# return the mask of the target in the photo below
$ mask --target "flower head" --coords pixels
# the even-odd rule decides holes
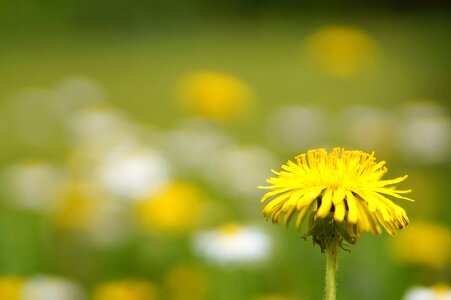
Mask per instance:
[[[263,211],[263,215],[267,218],[271,218],[274,223],[278,223],[283,217],[286,225],[296,214],[296,226],[299,230],[304,219],[310,214],[310,219],[305,239],[312,234],[314,243],[319,244],[323,251],[332,239],[338,235],[340,244],[344,240],[350,243],[355,243],[357,237],[367,230],[377,235],[381,232],[380,225],[391,235],[408,224],[408,219],[405,210],[392,202],[387,196],[401,199],[412,200],[401,195],[411,190],[397,190],[390,186],[404,180],[407,176],[389,180],[380,180],[387,171],[384,160],[377,163],[373,153],[369,154],[359,151],[350,151],[335,147],[330,154],[324,149],[311,150],[296,157],[296,163],[289,161],[280,172],[273,171],[277,176],[266,181],[272,185],[260,188],[271,190],[262,197],[261,202],[272,198]]]

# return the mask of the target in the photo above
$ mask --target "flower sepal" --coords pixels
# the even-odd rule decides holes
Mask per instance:
[[[319,245],[323,253],[332,247],[336,248],[335,247],[337,243],[341,248],[347,250],[343,247],[343,243],[346,242],[350,244],[355,244],[358,236],[356,232],[356,228],[355,224],[351,224],[345,221],[341,222],[337,222],[334,218],[333,213],[329,213],[327,217],[319,219],[317,217],[315,221],[316,212],[311,212],[309,219],[307,233],[302,236],[304,240],[311,236],[312,236],[313,244]]]

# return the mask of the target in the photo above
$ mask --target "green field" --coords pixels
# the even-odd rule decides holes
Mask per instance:
[[[314,15],[283,18],[276,17],[190,22],[183,20],[179,24],[166,22],[121,30],[60,28],[3,29],[0,34],[0,134],[1,140],[0,165],[3,169],[26,160],[46,161],[63,166],[73,149],[59,122],[51,123],[52,133],[41,143],[26,143],[19,137],[10,100],[16,93],[32,88],[53,90],[64,80],[72,76],[81,76],[97,83],[105,92],[107,104],[125,113],[135,125],[165,131],[176,128],[180,122],[191,115],[177,103],[176,89],[182,77],[190,72],[206,70],[230,73],[246,83],[253,93],[251,109],[245,117],[216,125],[242,146],[261,145],[273,153],[277,160],[275,169],[298,153],[308,149],[280,149],[268,135],[268,120],[277,109],[288,104],[320,108],[334,123],[342,111],[353,106],[371,106],[396,115],[408,103],[427,100],[442,108],[449,121],[451,64],[449,52],[451,44],[451,22],[447,13],[380,13]],[[165,278],[171,268],[179,264],[194,266],[207,278],[207,293],[198,299],[257,299],[257,295],[278,294],[293,297],[285,299],[321,299],[323,292],[324,255],[308,241],[304,242],[291,226],[288,230],[263,221],[257,199],[234,199],[234,195],[213,186],[195,174],[190,177],[184,173],[177,178],[195,183],[226,208],[222,215],[214,216],[202,227],[212,228],[229,221],[256,223],[267,231],[274,241],[274,250],[269,260],[258,266],[221,267],[207,263],[192,253],[189,234],[175,236],[149,235],[135,229],[126,242],[106,247],[99,247],[55,227],[46,214],[25,211],[8,204],[6,191],[0,191],[0,274],[28,278],[42,273],[59,276],[78,282],[88,294],[101,282],[125,278],[139,278],[153,282],[159,291],[160,299],[172,299]],[[450,284],[450,261],[438,268],[400,262],[391,255],[392,238],[385,233],[378,237],[366,234],[351,249],[352,253],[341,252],[338,279],[338,299],[400,299],[407,289],[416,285]],[[322,72],[312,64],[304,54],[305,41],[313,32],[330,25],[351,26],[366,31],[377,43],[377,55],[374,65],[359,76],[351,78],[338,78]],[[449,186],[449,158],[439,162],[421,164],[406,160],[395,150],[374,149],[386,154],[389,170],[388,177],[396,177],[407,173],[410,177],[401,187],[412,188],[416,204],[399,202],[407,211],[413,225],[418,219],[441,224],[449,230],[451,220],[449,216],[451,193]],[[327,128],[325,145],[349,146],[349,142],[338,128]],[[42,111],[37,101],[36,106],[28,108],[31,117]],[[45,115],[36,117],[37,121],[45,119]]]

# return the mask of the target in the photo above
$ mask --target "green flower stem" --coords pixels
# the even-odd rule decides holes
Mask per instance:
[[[328,300],[336,300],[336,283],[337,261],[337,257],[339,246],[337,242],[334,239],[329,245],[329,246],[326,250],[326,279],[325,277],[326,282],[325,299]]]

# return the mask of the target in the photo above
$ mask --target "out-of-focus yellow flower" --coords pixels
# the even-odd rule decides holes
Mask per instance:
[[[252,299],[255,300],[294,300],[298,298],[295,298],[278,294],[268,294],[266,295],[261,295],[254,298]]]
[[[93,300],[152,300],[157,299],[157,292],[155,287],[150,283],[145,281],[135,280],[124,280],[121,281],[105,283],[97,287],[94,292],[93,296]]]
[[[391,241],[390,248],[390,252],[398,259],[406,263],[424,265],[439,269],[443,267],[450,262],[451,254],[451,234],[450,230],[442,225],[424,222],[416,222],[407,230],[399,234],[398,239]]]
[[[99,245],[109,245],[121,242],[125,240],[129,237],[130,223],[130,212],[126,203],[108,197],[97,185],[90,182],[75,180],[70,180],[61,189],[60,197],[51,211],[53,220],[59,228],[73,233],[80,234],[91,241]]]
[[[400,195],[411,191],[409,190],[398,190],[391,186],[404,180],[407,176],[400,177],[389,180],[381,180],[387,169],[384,161],[377,163],[374,153],[370,154],[360,151],[350,151],[339,148],[335,148],[329,153],[324,149],[311,150],[296,157],[296,163],[289,161],[280,172],[273,171],[277,176],[266,181],[272,185],[260,188],[271,190],[262,197],[261,202],[269,198],[273,198],[266,206],[263,211],[263,215],[277,224],[283,216],[286,225],[296,215],[296,226],[299,230],[304,219],[310,214],[308,230],[305,237],[312,235],[314,243],[319,244],[322,250],[327,249],[330,242],[338,236],[340,244],[343,240],[354,244],[356,240],[365,230],[380,235],[380,225],[391,235],[408,224],[408,219],[405,210],[386,197],[411,200]]]
[[[208,285],[206,275],[202,271],[202,270],[196,267],[188,265],[179,265],[170,270],[166,277],[166,286],[168,290],[169,296],[171,300],[201,300],[206,298]]]
[[[0,299],[5,300],[21,300],[20,296],[22,288],[24,284],[24,280],[20,278],[14,277],[0,277]]]
[[[91,225],[95,217],[96,208],[99,204],[103,200],[92,186],[86,182],[73,180],[67,183],[62,189],[60,197],[53,211],[55,223],[63,229],[70,230],[83,230],[87,228]]]
[[[140,223],[146,228],[166,232],[181,233],[189,231],[195,226],[198,221],[202,204],[202,197],[201,193],[196,187],[184,182],[177,182],[169,185],[157,194],[136,204],[136,214]]]
[[[213,72],[209,72],[205,71],[192,73],[186,76],[183,80],[179,88],[179,96],[183,104],[194,113],[204,117],[220,120],[230,119],[238,116],[246,111],[250,104],[251,92],[248,86],[240,80],[228,74]]]
[[[376,42],[366,33],[356,28],[340,26],[330,26],[316,32],[308,38],[306,45],[306,57],[319,67],[325,72],[331,75],[339,77],[349,77],[357,75],[369,67],[374,62],[377,50]]]

